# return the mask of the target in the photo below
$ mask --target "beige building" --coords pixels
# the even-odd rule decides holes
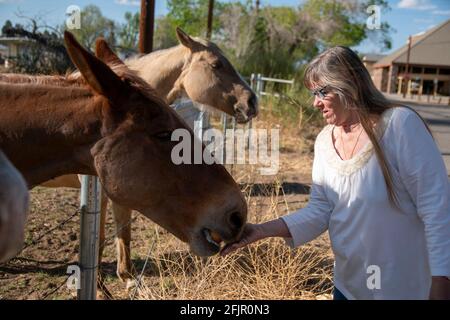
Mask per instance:
[[[0,54],[4,60],[5,68],[10,67],[11,61],[20,54],[26,53],[32,40],[26,38],[14,37],[0,37]]]
[[[408,50],[408,44],[376,62],[369,71],[377,88],[383,92],[390,93],[426,94],[450,96],[450,20],[447,21],[433,28],[426,32],[412,36],[409,63],[409,73],[406,69]]]
[[[378,61],[385,57],[387,55],[375,54],[364,54],[366,55],[362,56],[362,61],[364,65],[367,69],[372,76],[374,66],[377,62]]]

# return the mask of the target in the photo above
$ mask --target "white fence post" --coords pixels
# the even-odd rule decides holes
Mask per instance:
[[[258,97],[262,96],[261,95],[262,90],[263,92],[263,84],[262,75],[260,74],[257,75],[256,86],[256,92]]]
[[[276,97],[280,97],[280,94],[274,93],[276,94],[268,93],[270,92],[265,92],[265,87],[264,83],[267,82],[271,82],[285,84],[291,85],[291,91],[294,87],[295,79],[289,80],[273,78],[265,77],[260,74],[258,74],[256,80],[256,92],[258,96],[259,97],[268,95],[272,95]]]
[[[100,206],[101,186],[97,177],[89,176],[82,176],[81,201],[81,219],[79,264],[81,271],[80,288],[78,291],[78,300],[96,300],[97,281],[99,240],[100,218]]]

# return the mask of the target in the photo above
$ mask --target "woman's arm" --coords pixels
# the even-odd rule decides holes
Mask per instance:
[[[432,279],[432,287],[430,293],[430,298],[449,298],[450,284],[446,277],[450,276],[450,188],[446,168],[439,150],[435,142],[420,118],[412,112],[408,112],[397,124],[398,132],[397,159],[400,177],[416,207],[418,215],[423,222],[424,226],[428,252],[428,256]]]

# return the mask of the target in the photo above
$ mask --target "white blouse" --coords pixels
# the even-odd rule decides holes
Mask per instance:
[[[376,132],[385,155],[393,180],[399,205],[398,209],[390,204],[385,181],[371,142],[350,160],[343,161],[335,151],[332,140],[332,125],[326,126],[316,139],[313,169],[313,183],[309,203],[306,207],[282,218],[289,228],[292,238],[284,239],[293,248],[312,240],[328,230],[335,258],[334,277],[335,286],[349,299],[428,299],[432,276],[450,276],[450,187],[444,162],[435,142],[416,113],[404,107],[397,107],[384,112]]]

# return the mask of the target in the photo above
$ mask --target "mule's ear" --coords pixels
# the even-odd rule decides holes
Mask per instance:
[[[186,47],[192,50],[193,50],[199,46],[199,43],[196,41],[181,29],[182,28],[177,27],[176,29],[177,37],[181,44]]]
[[[80,45],[72,34],[66,31],[64,37],[68,53],[72,61],[79,70],[91,88],[98,93],[106,97],[112,101],[117,101],[121,94],[123,94],[126,87],[125,83],[103,62],[85,49]]]
[[[96,56],[101,60],[107,64],[110,65],[122,65],[124,64],[122,60],[114,53],[108,45],[106,41],[103,37],[101,37],[96,40]]]

